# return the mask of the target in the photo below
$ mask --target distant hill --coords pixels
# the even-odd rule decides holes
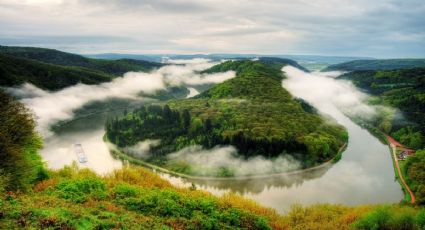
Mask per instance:
[[[290,65],[297,68],[306,71],[306,72],[310,71],[299,64],[295,61],[290,59],[285,58],[267,57],[260,57],[259,60],[262,63],[272,67],[276,68],[280,71],[282,67],[287,66],[285,65]]]
[[[4,54],[16,57],[30,59],[52,64],[67,66],[75,66],[88,68],[115,75],[121,75],[129,71],[145,71],[162,66],[162,64],[148,61],[130,59],[126,58],[124,59],[112,60],[94,59],[75,54],[63,52],[58,50],[41,48],[27,47],[18,47],[0,46],[0,54]]]
[[[268,55],[254,54],[235,54],[227,53],[205,54],[189,54],[185,55],[173,54],[130,54],[108,53],[102,54],[96,54],[84,55],[87,57],[113,60],[126,58],[158,62],[165,60],[165,58],[174,59],[185,59],[202,58],[214,60],[233,59],[251,59],[265,57],[269,57],[286,59],[290,59],[296,61],[303,66],[305,65],[320,64],[325,66],[356,60],[369,60],[374,59],[369,57],[361,57],[339,56],[332,56],[310,55],[294,55],[272,54]]]
[[[322,71],[329,71],[338,70],[345,71],[368,70],[385,70],[406,69],[418,67],[425,67],[425,59],[381,59],[377,60],[356,60],[342,63],[329,66]]]
[[[80,82],[87,84],[95,84],[108,81],[129,71],[146,71],[163,66],[159,63],[130,59],[108,60],[94,59],[88,58],[78,55],[51,49],[28,47],[16,47],[0,46],[0,85],[7,86],[11,86],[21,84],[25,82],[30,82],[38,87],[51,90],[55,90],[70,86]]]
[[[50,64],[28,59],[18,58],[0,54],[0,86],[13,86],[22,84],[26,82],[33,84],[42,89],[56,90],[80,83],[93,84],[110,81],[112,80],[114,76],[106,73],[95,70],[79,67],[73,67],[56,65]]]

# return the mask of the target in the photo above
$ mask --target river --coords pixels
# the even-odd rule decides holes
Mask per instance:
[[[314,105],[321,112],[328,115],[347,128],[349,135],[349,141],[340,161],[333,165],[310,172],[297,175],[276,177],[265,179],[210,181],[189,180],[162,174],[160,175],[169,180],[174,184],[188,187],[194,184],[201,189],[207,190],[217,195],[232,191],[255,200],[265,206],[274,208],[283,213],[293,204],[299,204],[308,205],[318,203],[327,203],[351,205],[381,203],[395,203],[400,201],[403,196],[402,190],[395,177],[389,148],[366,130],[358,126],[349,119],[332,103],[319,104],[313,100],[323,94],[329,93],[329,89],[324,88],[325,92],[318,92],[319,95],[306,94],[304,90],[299,90],[299,86],[321,87],[310,79],[332,78],[321,74],[312,75],[307,78],[300,78],[287,70],[288,79],[283,81],[283,86],[289,90],[294,96],[302,98]],[[122,167],[122,162],[113,158],[102,139],[104,132],[104,123],[108,116],[113,116],[123,112],[119,111],[109,112],[87,116],[66,123],[57,128],[55,135],[45,139],[44,149],[40,152],[51,168],[60,168],[77,160],[72,146],[76,143],[82,143],[89,161],[81,167],[88,167],[101,174],[109,172],[114,169]],[[333,78],[329,80],[337,82]]]

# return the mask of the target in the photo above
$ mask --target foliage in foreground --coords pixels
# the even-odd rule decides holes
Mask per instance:
[[[0,201],[0,211],[1,215],[0,228],[7,229],[16,227],[29,228],[40,228],[89,229],[110,229],[114,228],[125,229],[141,228],[150,229],[257,229],[271,229],[270,224],[276,221],[277,215],[271,210],[258,207],[257,211],[241,208],[225,198],[218,198],[202,191],[193,190],[174,187],[157,175],[140,168],[124,168],[102,178],[87,170],[78,170],[73,165],[57,171],[51,172],[51,178],[38,183],[34,187],[33,192],[22,194],[10,194],[2,197]],[[267,216],[263,213],[272,213]]]
[[[417,208],[395,205],[371,206],[358,206],[350,207],[339,205],[320,204],[307,207],[295,205],[284,215],[278,214],[275,210],[263,207],[252,201],[234,194],[227,194],[217,197],[203,191],[186,188],[177,188],[157,175],[142,168],[128,167],[116,171],[101,178],[87,169],[78,170],[74,164],[57,171],[50,172],[50,178],[35,184],[31,192],[2,194],[0,198],[0,229],[27,228],[56,229],[213,229],[395,229],[423,229],[425,222],[425,211]]]
[[[405,171],[404,175],[407,175],[406,181],[409,185],[412,190],[415,194],[417,204],[424,205],[425,203],[425,149],[417,151],[415,156],[408,157],[406,161],[404,169]]]
[[[7,190],[25,190],[29,188],[31,184],[47,176],[42,163],[41,158],[38,154],[38,150],[41,146],[41,141],[34,131],[35,123],[27,108],[22,104],[16,101],[0,90],[0,192]]]

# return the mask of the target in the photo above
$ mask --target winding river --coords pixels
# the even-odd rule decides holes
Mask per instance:
[[[300,76],[300,71],[289,69],[284,69],[289,79],[283,81],[283,86],[289,90],[294,96],[302,98],[310,102],[321,112],[328,115],[347,128],[349,135],[348,145],[339,162],[333,165],[297,175],[281,176],[266,179],[232,180],[218,181],[210,180],[204,181],[184,179],[164,174],[160,175],[169,180],[174,184],[188,187],[194,184],[199,188],[210,191],[215,194],[221,194],[231,191],[253,199],[263,205],[274,208],[281,212],[285,212],[293,204],[297,203],[306,205],[318,203],[328,203],[352,205],[391,202],[395,203],[400,201],[403,196],[402,189],[395,179],[391,157],[388,146],[382,143],[367,131],[354,123],[343,114],[332,101],[320,104],[314,98],[319,98],[323,94],[329,94],[327,87],[318,84],[311,79],[330,81],[337,81],[328,76],[323,76],[323,74]],[[99,173],[106,173],[116,168],[122,167],[122,162],[113,158],[102,139],[104,132],[104,123],[108,116],[113,116],[123,112],[120,110],[87,116],[66,123],[57,128],[55,135],[46,139],[42,154],[50,168],[60,168],[77,160],[72,146],[76,143],[82,143],[89,161],[81,167],[89,167]],[[316,92],[321,95],[312,95],[307,86],[314,87],[323,87],[324,92]],[[300,90],[305,85],[308,90]],[[332,97],[339,95],[328,95]]]

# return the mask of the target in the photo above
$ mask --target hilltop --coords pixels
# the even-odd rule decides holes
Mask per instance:
[[[332,159],[347,140],[347,135],[344,128],[320,116],[312,107],[302,100],[293,98],[288,91],[283,88],[281,82],[284,77],[281,68],[285,65],[292,64],[282,59],[267,58],[256,61],[228,61],[207,69],[202,73],[214,73],[232,70],[236,72],[236,77],[214,86],[194,98],[178,100],[172,100],[164,104],[142,107],[124,116],[109,121],[106,125],[108,139],[120,147],[132,146],[142,141],[160,139],[160,144],[151,148],[151,156],[148,161],[183,173],[196,174],[195,170],[189,165],[182,166],[180,161],[178,166],[167,161],[167,154],[177,151],[189,146],[198,145],[208,149],[218,145],[232,145],[236,147],[240,156],[247,158],[260,155],[270,159],[280,156],[290,156],[301,161],[304,167],[310,167]],[[214,176],[229,176],[233,173],[224,169],[219,172],[213,172]]]

